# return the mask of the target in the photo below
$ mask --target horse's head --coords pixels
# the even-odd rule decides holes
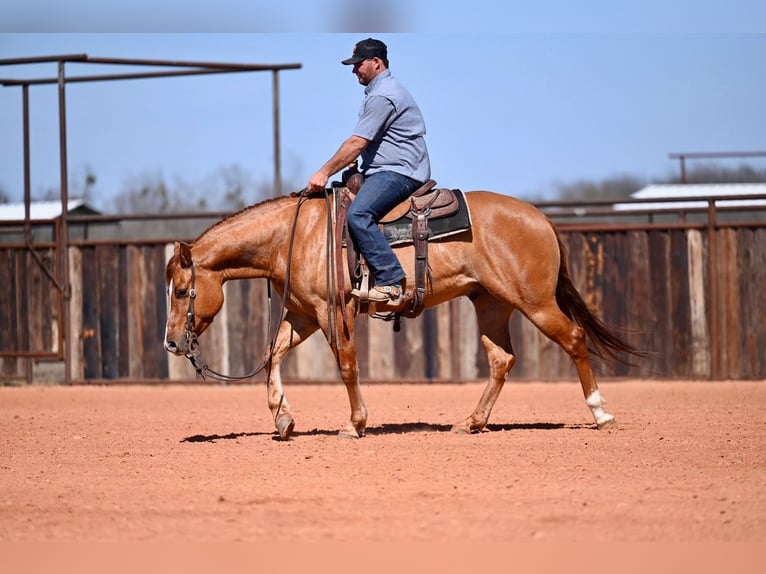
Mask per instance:
[[[174,254],[168,262],[166,269],[166,284],[168,300],[168,314],[166,326],[164,346],[167,351],[181,356],[191,351],[190,345],[210,324],[223,305],[223,294],[222,283],[218,274],[194,263],[190,244],[176,242]]]

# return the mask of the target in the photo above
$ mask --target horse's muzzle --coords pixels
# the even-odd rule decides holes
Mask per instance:
[[[178,344],[174,341],[165,339],[164,346],[165,350],[173,354],[178,355],[184,355],[185,351],[180,348]]]

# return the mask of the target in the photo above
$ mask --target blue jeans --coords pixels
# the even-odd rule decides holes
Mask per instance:
[[[348,211],[347,218],[349,231],[358,251],[362,254],[374,276],[376,285],[392,285],[400,283],[406,276],[398,260],[377,224],[393,207],[405,200],[419,187],[420,183],[406,176],[392,172],[377,172],[367,177]]]

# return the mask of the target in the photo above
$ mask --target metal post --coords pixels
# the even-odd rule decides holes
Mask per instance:
[[[30,152],[29,111],[29,86],[25,84],[22,88],[23,102],[23,150],[24,172],[24,191],[25,213],[25,227],[24,232],[26,238],[31,231],[30,224],[31,212],[30,214],[31,196],[30,169]]]
[[[22,109],[23,123],[23,141],[24,183],[24,201],[25,209],[24,232],[25,242],[30,246],[32,241],[31,222],[30,224],[31,213],[30,152],[29,108],[29,86],[25,84],[22,88],[23,110]],[[31,383],[33,379],[32,359],[24,359],[25,367],[25,379],[27,383]]]
[[[274,169],[274,197],[282,195],[281,166],[280,147],[280,120],[279,97],[279,76],[277,70],[272,70],[272,87],[273,109],[273,127]]]
[[[65,62],[61,60],[58,63],[59,128],[60,150],[60,180],[62,212],[61,211],[58,242],[60,273],[61,330],[63,331],[64,379],[65,384],[71,384],[71,355],[72,345],[70,329],[70,312],[69,307],[70,293],[68,260],[69,234],[67,214],[68,206],[68,179],[67,160],[66,125],[65,78]]]

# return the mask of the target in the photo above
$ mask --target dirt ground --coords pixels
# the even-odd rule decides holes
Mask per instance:
[[[577,383],[507,383],[490,420],[488,432],[460,436],[449,432],[451,424],[468,415],[480,397],[483,384],[365,385],[364,392],[370,417],[367,436],[361,440],[340,439],[335,432],[349,415],[343,385],[286,385],[296,422],[296,432],[290,442],[275,441],[263,386],[226,386],[0,387],[0,541],[253,541],[330,541],[635,542],[766,542],[766,382],[665,382],[623,381],[601,383],[601,389],[618,421],[609,431],[596,431]]]

